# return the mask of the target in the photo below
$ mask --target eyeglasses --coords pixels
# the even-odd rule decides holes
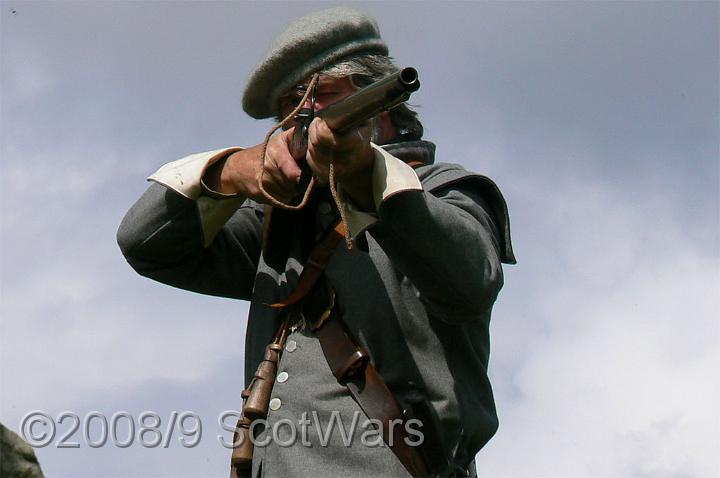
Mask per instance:
[[[296,85],[291,92],[282,96],[280,100],[280,111],[283,117],[287,115],[297,107],[304,97],[307,91],[308,84],[303,84],[299,85]],[[310,108],[303,108],[299,114],[303,114],[311,119],[314,117],[315,106],[317,94],[317,84],[313,89],[310,97],[311,103]]]

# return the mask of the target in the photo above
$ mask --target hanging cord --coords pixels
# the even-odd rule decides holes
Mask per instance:
[[[313,76],[301,101],[281,122],[276,125],[267,133],[263,143],[261,154],[262,160],[261,168],[257,176],[258,188],[266,199],[275,207],[290,210],[299,210],[306,206],[310,195],[315,185],[315,175],[313,175],[308,185],[301,201],[298,205],[294,206],[281,202],[265,190],[263,186],[263,180],[265,169],[266,156],[268,144],[271,138],[276,131],[290,123],[303,107],[311,93],[313,93],[320,75],[316,72]],[[341,203],[335,180],[334,160],[331,156],[329,167],[329,183],[331,194],[339,212],[343,222],[347,225],[346,213]],[[353,248],[353,241],[348,228],[346,228],[345,237],[346,246],[349,251]]]
[[[336,186],[335,180],[334,163],[331,156],[329,167],[329,182],[331,194],[333,198],[341,217],[342,222],[346,225],[348,224],[346,217],[346,213],[344,208],[342,207],[339,196]],[[351,236],[350,231],[348,227],[345,227],[345,239],[347,250],[351,250],[353,247],[353,240]]]

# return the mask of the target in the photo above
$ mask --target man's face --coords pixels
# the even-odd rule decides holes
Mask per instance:
[[[318,111],[348,96],[357,90],[349,77],[345,77],[337,78],[321,75],[316,86],[315,99],[315,111]],[[305,93],[310,80],[307,80],[294,88],[282,96],[280,100],[280,114],[283,119],[291,113],[301,100]],[[310,96],[303,106],[305,108],[310,108]]]
[[[354,84],[349,76],[337,78],[321,75],[316,86],[315,99],[315,112],[319,111],[343,99],[359,89]],[[371,130],[371,140],[377,144],[385,144],[395,138],[396,131],[387,112],[383,112],[369,121],[369,126]],[[297,106],[302,99],[307,89],[310,79],[296,86],[281,97],[280,102],[280,119],[287,117]],[[311,108],[311,94],[302,108]],[[291,124],[284,128],[289,129]]]

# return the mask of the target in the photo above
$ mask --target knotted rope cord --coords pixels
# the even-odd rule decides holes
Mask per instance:
[[[329,182],[331,194],[339,212],[341,217],[341,221],[347,226],[348,222],[347,222],[345,209],[342,207],[336,187],[335,181],[334,162],[331,156],[329,167]],[[353,247],[353,240],[350,233],[349,227],[346,227],[345,232],[345,239],[347,250],[351,250]]]
[[[294,206],[281,202],[265,190],[262,183],[265,170],[265,165],[267,149],[269,141],[276,131],[290,122],[300,111],[318,82],[319,74],[315,73],[312,78],[302,99],[298,105],[279,123],[270,129],[266,135],[263,144],[261,155],[262,161],[260,170],[257,176],[257,181],[258,187],[262,194],[273,206],[289,210],[299,210],[306,206],[310,195],[315,185],[315,175],[313,175],[308,185],[301,201],[298,205]],[[334,159],[331,156],[329,167],[329,182],[331,194],[339,212],[343,222],[347,224],[346,214],[344,209],[341,204],[335,181]],[[353,241],[348,227],[346,228],[345,239],[347,249],[351,250],[353,246]]]

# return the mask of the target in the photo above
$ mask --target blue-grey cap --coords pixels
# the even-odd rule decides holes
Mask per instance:
[[[373,18],[364,13],[348,7],[335,7],[301,17],[293,21],[284,32],[276,37],[264,59],[259,63],[251,74],[243,95],[243,109],[252,117],[260,119],[276,115],[280,96],[313,73],[346,57],[362,53],[388,55],[388,49],[381,37],[377,23]]]

